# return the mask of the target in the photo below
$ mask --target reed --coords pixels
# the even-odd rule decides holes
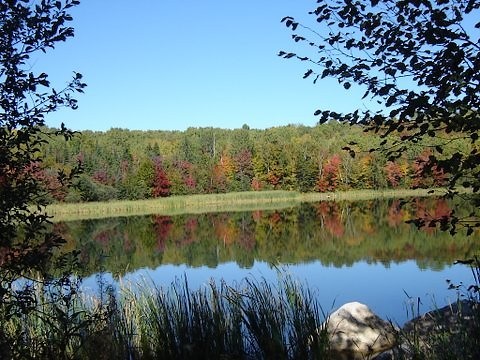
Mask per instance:
[[[108,359],[112,358],[141,359],[308,359],[325,358],[327,349],[326,335],[320,326],[325,319],[316,302],[315,296],[289,277],[283,277],[275,287],[263,280],[248,279],[234,287],[223,283],[217,284],[213,281],[194,291],[189,286],[186,278],[176,280],[170,287],[162,288],[147,282],[140,284],[124,284],[117,295],[112,290],[101,296],[74,295],[67,302],[55,297],[59,294],[39,289],[43,294],[37,310],[15,319],[2,319],[11,336],[10,349],[15,349],[16,356],[11,356],[13,351],[0,353],[11,358],[62,359]]]
[[[100,202],[51,204],[46,208],[46,212],[53,217],[53,222],[122,216],[145,215],[151,214],[166,215],[193,214],[198,213],[248,211],[259,210],[278,209],[295,206],[302,202],[335,201],[356,201],[386,198],[397,198],[435,196],[445,194],[445,189],[416,189],[412,190],[356,190],[327,193],[301,193],[293,191],[265,191],[237,192],[222,194],[214,194],[179,196],[144,200]]]
[[[121,284],[119,291],[102,283],[98,294],[88,294],[79,291],[78,282],[73,277],[50,288],[38,285],[34,311],[20,310],[17,316],[7,316],[0,310],[0,358],[19,359],[245,359],[331,359],[333,354],[329,351],[328,334],[324,325],[328,318],[318,304],[318,296],[307,286],[294,280],[284,271],[280,271],[277,282],[271,283],[263,279],[247,278],[234,286],[211,281],[195,291],[191,289],[186,278],[176,280],[169,287],[157,287],[149,281],[133,284]],[[470,307],[453,313],[453,326],[445,326],[441,317],[433,317],[432,331],[412,331],[399,330],[399,341],[402,345],[393,351],[394,359],[473,359],[479,357],[480,316],[479,263],[477,259],[473,266],[474,284],[465,289],[464,295]]]

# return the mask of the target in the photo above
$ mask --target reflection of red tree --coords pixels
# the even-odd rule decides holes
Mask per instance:
[[[124,249],[126,253],[130,253],[133,248],[133,243],[130,238],[127,232],[125,232],[124,235]]]
[[[158,215],[153,217],[154,225],[154,231],[156,235],[156,249],[161,252],[165,251],[166,241],[171,230],[173,225],[173,222],[170,216],[162,216]]]
[[[111,237],[111,235],[109,230],[105,230],[98,233],[98,234],[94,236],[94,240],[99,243],[105,248],[108,247]]]
[[[345,232],[345,228],[343,223],[339,209],[338,204],[333,202],[321,202],[316,205],[316,212],[318,217],[321,218],[323,224],[326,230],[333,236],[339,238],[343,236]]]
[[[238,241],[239,243],[245,250],[250,251],[254,249],[256,242],[254,233],[247,230],[248,231],[242,231]]]
[[[263,212],[260,210],[256,210],[252,212],[252,215],[253,219],[255,222],[259,222],[261,219],[263,215]]]
[[[57,234],[63,238],[69,233],[68,228],[66,224],[62,222],[58,222],[53,224],[53,231],[56,235]]]
[[[192,243],[197,240],[196,239],[196,233],[198,226],[198,221],[196,217],[189,217],[186,221],[184,227],[184,237],[180,243],[179,245],[184,246]]]
[[[399,200],[394,200],[396,201],[393,201],[388,210],[388,215],[387,219],[389,227],[398,227],[403,221],[404,223],[404,217],[405,215]]]
[[[415,207],[416,211],[415,215],[416,219],[419,219],[424,225],[422,229],[429,233],[433,233],[437,226],[437,224],[443,221],[447,221],[452,215],[452,210],[445,199],[438,199],[431,201],[417,199],[415,202]]]
[[[269,223],[271,227],[275,227],[278,223],[282,221],[282,219],[281,214],[277,211],[276,211],[270,215],[269,218]]]
[[[216,216],[213,220],[213,225],[216,236],[224,245],[229,245],[235,242],[235,238],[236,232],[235,225],[230,222],[227,214],[221,214],[223,215]]]

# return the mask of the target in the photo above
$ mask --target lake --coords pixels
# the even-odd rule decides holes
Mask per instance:
[[[361,301],[381,316],[401,324],[411,317],[411,307],[421,301],[420,311],[426,311],[456,300],[458,292],[448,289],[447,279],[457,283],[471,284],[472,278],[470,269],[462,265],[453,265],[455,260],[468,258],[480,252],[480,237],[477,232],[468,237],[458,234],[454,237],[434,227],[419,229],[405,221],[421,216],[430,219],[447,214],[455,206],[441,199],[424,198],[402,207],[399,200],[306,203],[293,207],[274,210],[260,210],[249,212],[213,213],[169,216],[163,215],[136,216],[66,222],[53,225],[67,240],[66,249],[79,249],[85,288],[96,289],[97,274],[102,273],[105,279],[114,283],[152,281],[157,284],[167,286],[177,279],[186,276],[190,287],[198,288],[213,279],[218,282],[222,279],[229,283],[240,283],[246,277],[275,281],[286,272],[315,291],[323,310],[327,312],[349,301]]]

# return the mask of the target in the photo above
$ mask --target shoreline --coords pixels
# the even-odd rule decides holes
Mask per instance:
[[[266,191],[254,191],[217,194],[185,195],[143,200],[118,200],[106,202],[60,203],[48,205],[45,210],[53,222],[82,220],[115,217],[156,214],[161,215],[174,215],[216,212],[230,212],[280,209],[290,207],[307,202],[334,201],[362,201],[380,199],[441,196],[446,194],[447,190],[443,188],[436,189],[364,190],[356,190],[322,193],[302,193],[295,191],[274,190]]]

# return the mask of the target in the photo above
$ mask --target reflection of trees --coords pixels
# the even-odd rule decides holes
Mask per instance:
[[[108,271],[118,273],[143,267],[158,267],[161,263],[216,266],[220,263],[234,261],[245,267],[251,267],[255,259],[275,263],[294,263],[318,260],[325,264],[337,266],[350,265],[359,261],[379,262],[385,264],[413,259],[427,267],[441,268],[459,258],[464,258],[478,252],[480,241],[477,237],[466,237],[458,236],[455,240],[447,233],[440,231],[435,220],[449,214],[453,206],[444,200],[428,199],[419,199],[406,206],[400,206],[399,200],[350,203],[325,202],[316,204],[306,204],[284,210],[229,213],[214,213],[195,215],[132,217],[76,222],[55,225],[56,230],[65,236],[68,248],[79,248],[86,273],[95,272],[102,263]],[[432,225],[420,231],[404,221],[420,217],[425,219],[425,225]],[[102,261],[101,253],[107,255]]]
[[[341,218],[341,212],[339,208],[339,204],[334,202],[320,202],[315,206],[317,210],[317,215],[320,220],[322,225],[333,237],[338,238],[342,237],[345,232],[344,224]]]
[[[167,239],[173,225],[173,222],[170,216],[163,216],[157,215],[159,216],[153,216],[153,221],[154,231],[156,235],[156,251],[164,251],[165,249]]]

